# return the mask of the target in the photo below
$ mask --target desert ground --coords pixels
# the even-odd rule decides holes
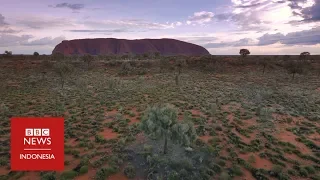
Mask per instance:
[[[293,70],[289,62],[297,57],[291,56],[250,56],[243,58],[237,56],[223,57],[158,57],[148,60],[133,60],[128,57],[119,58],[89,57],[55,57],[51,56],[25,57],[0,57],[0,179],[38,180],[71,179],[79,180],[94,179],[124,180],[129,179],[167,179],[171,180],[192,179],[250,180],[255,179],[320,179],[320,78],[319,74],[320,57],[312,56]],[[65,117],[65,170],[61,172],[10,172],[10,117]],[[163,139],[151,139],[139,126],[147,108],[155,104],[168,104],[174,105],[178,112],[178,121],[189,121],[193,123],[197,137],[190,145],[188,150],[181,144],[168,141],[168,154],[163,154]]]

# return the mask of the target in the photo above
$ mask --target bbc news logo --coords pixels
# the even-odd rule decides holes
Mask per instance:
[[[64,122],[63,118],[49,118],[11,118],[11,170],[29,170],[38,171],[49,170],[64,170]]]
[[[49,128],[39,129],[27,128],[25,130],[24,145],[30,145],[34,146],[41,145],[51,145],[51,137],[49,137],[50,135],[50,130]],[[55,159],[55,158],[54,154],[31,154],[25,153],[27,154],[20,154],[20,159]],[[40,150],[45,151],[52,150],[49,148],[36,148],[32,149],[28,148],[23,150]]]

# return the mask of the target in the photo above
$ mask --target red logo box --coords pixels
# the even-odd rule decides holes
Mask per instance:
[[[11,119],[11,171],[60,171],[64,170],[64,118],[38,117],[32,118],[30,117],[16,117]]]

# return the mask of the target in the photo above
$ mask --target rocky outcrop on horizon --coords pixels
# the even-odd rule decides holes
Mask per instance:
[[[138,54],[153,53],[158,52],[162,55],[209,55],[210,53],[204,48],[198,45],[178,40],[172,39],[142,39],[132,40],[109,38],[99,38],[95,39],[83,39],[69,40],[65,40],[58,44],[54,49],[52,53],[56,53],[59,52],[65,55],[81,55],[85,54],[98,55],[109,55],[134,54]]]

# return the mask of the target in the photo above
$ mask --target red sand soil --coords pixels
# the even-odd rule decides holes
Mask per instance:
[[[285,115],[274,113],[272,113],[273,119],[277,121],[275,122],[285,122],[285,124],[288,124],[287,121],[288,118],[291,118],[292,120],[291,124],[295,124],[295,123],[299,122],[299,123],[306,120],[304,117],[294,117],[289,115]]]
[[[7,82],[7,86],[10,87],[14,87],[19,88],[20,87],[20,83],[19,82],[15,82],[10,80],[8,81]]]
[[[255,126],[257,125],[257,120],[256,122],[257,118],[258,117],[253,117],[253,118],[241,121],[244,122],[245,125],[242,127],[246,127]]]
[[[40,180],[41,178],[39,174],[39,172],[26,172],[25,175],[18,179],[21,180]]]
[[[0,175],[5,175],[9,173],[11,171],[5,168],[7,167],[0,167]]]
[[[191,110],[192,116],[204,116],[202,112],[198,110]]]
[[[258,155],[253,153],[249,153],[247,154],[239,154],[239,157],[247,161],[248,161],[249,158],[252,154],[255,158],[255,163],[252,163],[253,167],[258,168],[262,168],[268,170],[270,170],[272,167],[273,163],[266,159],[262,158]]]
[[[114,110],[107,112],[105,112],[105,116],[115,116],[118,112],[115,108]]]
[[[250,144],[251,140],[254,140],[255,138],[255,134],[250,134],[250,138],[246,138],[248,137],[242,135],[238,132],[234,129],[236,128],[233,128],[232,131],[234,133],[241,138],[242,141],[247,144]]]
[[[107,178],[109,180],[128,180],[128,179],[123,173],[119,172],[119,173],[112,175]]]
[[[99,133],[106,139],[114,139],[118,137],[118,133],[111,131],[113,130],[109,128],[105,128],[103,132]]]
[[[207,143],[208,143],[208,142],[212,137],[209,135],[204,135],[206,136],[202,136],[198,137],[198,138]]]
[[[115,117],[118,113],[118,112],[115,108],[114,110],[105,112],[104,114],[106,118],[103,122],[105,123],[112,122],[114,116]]]
[[[130,120],[129,125],[131,125],[135,123],[139,123],[141,121],[136,118],[138,117],[131,117],[129,118]]]
[[[228,116],[227,114],[227,119],[231,122],[229,123],[233,122],[234,116],[233,114],[229,114]]]
[[[70,145],[74,147],[77,145],[76,139],[75,138],[71,138],[70,140],[69,138],[65,144]]]
[[[316,145],[320,146],[320,135],[317,133],[315,133],[307,136],[309,140],[310,140],[316,144]]]
[[[314,163],[310,160],[303,159],[298,157],[298,156],[294,154],[290,154],[286,153],[285,156],[285,158],[295,160],[299,162],[303,165],[310,165]]]
[[[298,149],[304,154],[311,154],[312,152],[309,148],[302,143],[296,141],[297,136],[295,135],[291,132],[285,130],[281,132],[280,133],[275,135],[276,138],[284,142],[289,142],[297,147],[297,149]]]
[[[134,108],[131,110],[135,115],[136,116],[132,117],[128,115],[125,115],[125,118],[130,119],[129,125],[140,122],[141,121],[137,119],[140,114],[139,111],[138,113],[136,108]]]
[[[65,155],[65,159],[63,160],[68,161],[69,161],[69,164],[67,165],[65,165],[65,170],[71,170],[76,167],[78,167],[76,166],[80,163],[80,159],[76,159],[72,157],[74,156],[70,155]]]
[[[240,109],[240,111],[244,109],[241,108],[241,104],[237,103],[233,103],[231,104],[223,105],[222,108],[223,111],[227,112],[231,112],[230,108],[231,106],[232,111],[237,110],[235,109]]]

